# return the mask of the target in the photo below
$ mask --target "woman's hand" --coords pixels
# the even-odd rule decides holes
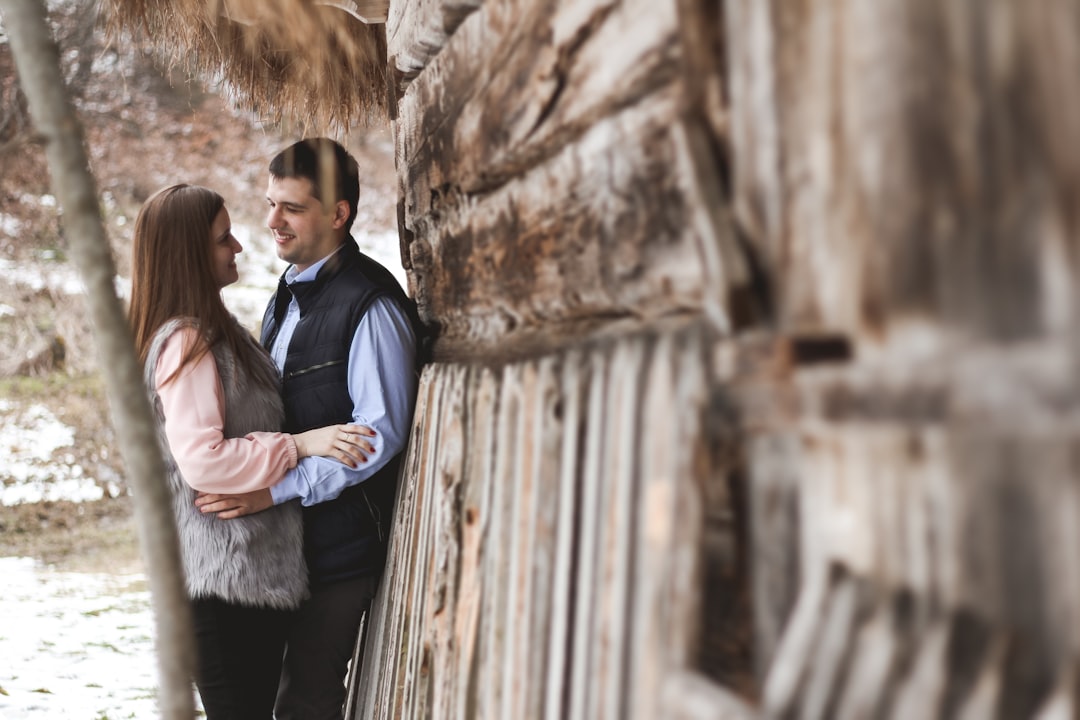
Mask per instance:
[[[235,495],[198,493],[194,504],[205,514],[216,514],[219,519],[231,519],[255,513],[272,507],[274,503],[269,488]]]
[[[367,458],[375,452],[375,447],[363,438],[376,436],[375,431],[367,426],[351,424],[343,424],[324,427],[293,435],[299,458],[311,456],[327,456],[338,460],[348,466],[354,468],[360,463],[366,462]]]

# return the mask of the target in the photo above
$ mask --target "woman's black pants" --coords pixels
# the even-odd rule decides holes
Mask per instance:
[[[196,683],[208,720],[271,720],[280,676],[287,630],[293,612],[238,605],[215,598],[205,598],[192,601],[193,618],[197,652]]]

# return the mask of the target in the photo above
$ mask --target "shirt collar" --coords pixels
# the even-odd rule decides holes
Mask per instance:
[[[295,265],[290,265],[285,272],[285,282],[290,285],[296,282],[308,282],[312,281],[317,277],[318,273],[328,260],[340,251],[344,244],[325,257],[310,266],[301,272],[298,272]]]

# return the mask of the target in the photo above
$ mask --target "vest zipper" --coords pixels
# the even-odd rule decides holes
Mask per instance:
[[[321,369],[345,363],[345,360],[334,360],[298,370],[288,373],[285,377],[285,379],[290,379]]]

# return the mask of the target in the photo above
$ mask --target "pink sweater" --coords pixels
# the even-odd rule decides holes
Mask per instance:
[[[297,449],[292,435],[279,432],[253,432],[241,438],[225,438],[223,434],[224,420],[224,395],[214,356],[207,351],[196,363],[190,363],[168,383],[162,382],[179,367],[184,348],[197,341],[197,330],[185,326],[171,335],[166,342],[155,371],[155,381],[165,416],[165,432],[172,453],[186,482],[195,489],[203,492],[232,494],[264,489],[276,484],[297,462]]]

